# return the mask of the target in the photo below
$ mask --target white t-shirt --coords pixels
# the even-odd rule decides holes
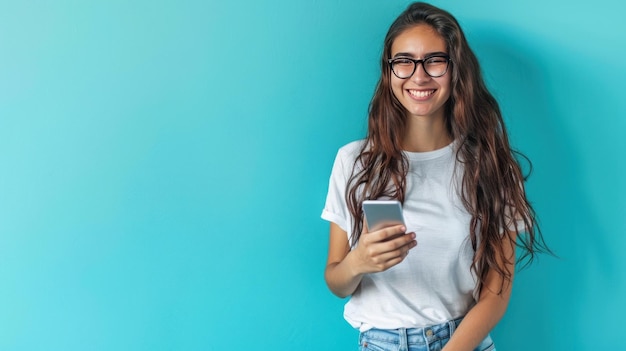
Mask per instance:
[[[407,175],[406,194],[403,210],[407,231],[416,233],[417,247],[413,248],[403,262],[383,272],[364,275],[360,284],[345,306],[344,317],[354,327],[364,331],[372,328],[387,329],[424,327],[464,316],[475,303],[477,280],[470,268],[474,253],[469,236],[469,224],[471,217],[462,204],[459,193],[463,165],[456,163],[456,143],[435,151],[419,153],[405,152],[409,160],[409,170]],[[352,173],[354,162],[364,141],[355,141],[341,148],[336,157],[329,183],[329,189],[322,218],[335,223],[351,236],[353,220],[346,204],[345,193],[347,182]]]

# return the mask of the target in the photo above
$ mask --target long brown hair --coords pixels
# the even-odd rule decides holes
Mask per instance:
[[[524,266],[532,261],[537,252],[550,251],[545,244],[539,229],[535,213],[525,194],[524,183],[525,179],[516,156],[525,157],[511,148],[499,106],[485,85],[477,58],[472,51],[457,20],[450,13],[425,3],[417,2],[410,5],[392,24],[386,36],[381,61],[381,75],[369,108],[367,137],[354,164],[354,171],[348,183],[346,197],[349,210],[354,219],[352,229],[351,244],[356,245],[363,229],[363,214],[361,205],[364,200],[384,197],[397,199],[404,203],[408,162],[402,151],[401,144],[406,126],[406,111],[394,95],[390,86],[391,72],[387,59],[391,57],[391,46],[398,35],[419,24],[428,24],[445,40],[451,61],[451,95],[445,106],[445,125],[450,136],[457,141],[457,160],[464,168],[460,193],[464,206],[471,216],[469,234],[472,246],[475,252],[471,269],[477,274],[481,288],[490,269],[494,269],[503,279],[500,290],[511,281],[513,274],[505,264],[511,260],[505,255],[501,240],[512,240],[522,250],[518,260]],[[512,237],[514,231],[517,241]]]

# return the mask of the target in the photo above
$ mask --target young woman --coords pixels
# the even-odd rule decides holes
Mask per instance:
[[[344,318],[359,331],[361,350],[496,350],[489,333],[504,314],[510,297],[516,261],[516,246],[522,254],[518,259],[529,263],[536,253],[546,248],[537,229],[535,214],[525,195],[522,172],[509,143],[498,104],[485,86],[478,63],[457,21],[448,12],[420,2],[410,5],[392,24],[385,39],[381,63],[382,73],[369,109],[367,139],[350,143],[339,150],[332,170],[327,198],[322,217],[330,222],[330,240],[325,278],[330,291],[341,297],[351,296],[344,309]],[[370,232],[365,224],[362,206],[363,200],[396,199],[402,203],[405,224]]]

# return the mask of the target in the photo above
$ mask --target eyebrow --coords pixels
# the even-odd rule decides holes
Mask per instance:
[[[411,53],[403,52],[399,52],[394,55],[393,58],[400,57],[409,57],[413,58],[415,56]],[[424,55],[424,58],[429,57],[442,55],[446,55],[447,56],[448,54],[444,52],[432,52]]]

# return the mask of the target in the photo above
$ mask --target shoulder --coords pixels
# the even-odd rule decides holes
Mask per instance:
[[[359,140],[353,141],[339,148],[337,155],[338,159],[346,160],[350,160],[354,161],[361,152],[366,141],[363,139]]]
[[[349,143],[339,148],[336,155],[333,168],[333,174],[339,176],[345,177],[349,177],[353,172],[357,159],[362,150],[365,140],[358,140]]]

